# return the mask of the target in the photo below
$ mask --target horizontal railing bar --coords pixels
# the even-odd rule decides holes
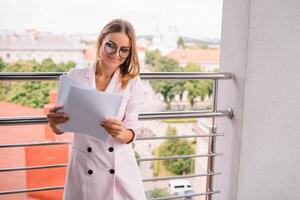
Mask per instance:
[[[0,144],[0,148],[9,148],[14,147],[12,148],[16,147],[20,147],[35,146],[42,146],[55,145],[59,145],[72,144],[72,142],[38,142],[40,143],[35,142],[33,143],[27,143],[11,144]]]
[[[209,154],[201,154],[185,155],[171,156],[159,157],[143,158],[137,159],[137,161],[141,162],[148,161],[165,160],[180,159],[189,158],[204,157],[221,156],[224,154],[220,153],[211,153]],[[28,170],[45,169],[52,168],[65,167],[68,165],[66,164],[56,164],[52,165],[36,166],[24,167],[6,168],[0,168],[0,172],[8,172],[17,171]]]
[[[53,186],[51,187],[44,187],[40,188],[24,189],[16,190],[4,191],[0,191],[0,195],[5,195],[16,194],[21,193],[36,192],[42,191],[57,190],[63,190],[64,188],[64,186]]]
[[[9,168],[0,168],[0,172],[8,172],[17,171],[30,170],[43,169],[54,168],[65,167],[68,165],[66,164],[56,164],[52,165],[38,166],[23,167]]]
[[[137,137],[136,140],[139,141],[148,140],[165,139],[169,139],[186,138],[205,137],[209,137],[224,136],[224,134],[223,133],[219,133],[217,134],[206,134],[192,135],[188,135],[170,136],[165,136],[147,137]],[[55,145],[59,145],[72,144],[72,142],[62,142],[58,141],[60,142],[40,142],[28,143],[10,144],[0,144],[0,148],[12,148],[19,147],[36,146],[42,146]]]
[[[38,192],[42,191],[57,190],[63,190],[64,188],[64,186],[54,186],[50,187],[37,188],[27,189],[14,190],[6,191],[0,191],[0,195],[4,195],[17,194],[21,193]],[[147,200],[159,200],[176,199],[186,197],[197,196],[208,195],[217,194],[215,193],[220,193],[220,191],[211,191],[203,193],[198,193],[189,195],[177,196],[169,197],[151,198]]]
[[[152,178],[143,179],[143,182],[162,181],[160,180],[172,180],[177,179],[192,178],[199,177],[210,176],[221,175],[221,172],[208,172],[210,173],[199,174],[189,175],[173,176],[160,177]]]
[[[186,118],[199,118],[220,117],[232,117],[232,111],[230,110],[223,110],[215,112],[207,111],[195,111],[167,112],[163,112],[143,113],[139,114],[139,119],[142,120],[154,120],[165,119]],[[19,125],[38,124],[47,124],[48,122],[47,117],[43,116],[16,116],[12,117],[0,117],[0,126],[3,125]]]
[[[188,80],[207,79],[219,80],[224,79],[231,79],[233,75],[231,74],[233,73],[225,72],[145,72],[143,73],[144,72],[140,73],[141,79],[154,80]]]
[[[29,80],[41,80],[39,81],[46,80],[58,80],[60,75],[64,74],[66,72],[1,72],[0,75],[0,81],[10,81]]]
[[[137,137],[136,140],[148,140],[165,139],[171,139],[184,138],[188,138],[205,137],[211,137],[220,136],[224,136],[224,134],[223,133],[220,133],[216,134],[206,134],[192,135],[188,135],[172,136],[163,136],[147,137]],[[1,144],[0,147],[1,149]]]
[[[177,199],[181,199],[187,197],[202,196],[212,195],[215,194],[220,193],[220,191],[208,191],[210,192],[196,193],[188,195],[172,196],[165,197],[151,198],[146,199],[148,200],[166,200]]]
[[[144,158],[136,159],[139,161],[147,161],[164,160],[181,159],[188,158],[205,157],[220,156],[224,155],[221,153],[210,153],[208,154],[201,154],[185,155],[172,156],[158,157]]]
[[[229,108],[228,110],[222,110],[214,112],[210,111],[168,111],[162,112],[142,113],[139,115],[139,119],[142,120],[151,120],[168,119],[187,118],[201,118],[220,117],[227,117],[232,118],[232,112]]]
[[[43,124],[47,124],[48,122],[48,120],[46,116],[15,116],[13,117],[0,117],[0,126],[4,126],[5,125],[9,126],[14,125],[32,125]]]
[[[140,75],[141,79],[150,80],[191,80],[206,79],[217,80],[226,79],[230,79],[233,77],[232,73],[226,72],[141,72]],[[60,75],[61,75],[67,72],[0,72],[0,81],[7,81],[30,80],[58,80]]]

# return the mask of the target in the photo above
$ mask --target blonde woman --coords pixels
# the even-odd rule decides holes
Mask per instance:
[[[133,26],[129,22],[119,19],[115,19],[106,25],[101,32],[98,38],[96,55],[97,59],[93,67],[88,67],[81,69],[73,69],[67,74],[73,79],[88,85],[100,91],[111,93],[117,93],[123,95],[123,101],[117,118],[108,118],[99,123],[110,135],[106,142],[81,134],[74,134],[74,140],[72,146],[72,151],[69,162],[63,199],[68,200],[141,200],[146,199],[140,173],[131,144],[135,139],[137,133],[138,117],[141,101],[141,82],[139,76],[139,65],[136,47],[136,38]],[[55,133],[60,134],[62,133],[58,125],[67,121],[68,117],[66,113],[57,112],[63,106],[55,106],[47,116],[49,121],[50,126]]]

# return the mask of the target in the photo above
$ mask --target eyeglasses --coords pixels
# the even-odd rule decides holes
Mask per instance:
[[[106,42],[104,48],[105,52],[108,54],[115,54],[117,51],[119,54],[120,58],[122,59],[126,59],[129,55],[131,51],[130,48],[126,47],[120,47],[118,52],[118,47],[116,44],[115,44],[111,42]]]

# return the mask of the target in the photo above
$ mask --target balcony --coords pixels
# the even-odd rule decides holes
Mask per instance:
[[[213,190],[213,176],[221,175],[221,171],[214,171],[214,158],[223,154],[215,152],[215,143],[216,137],[223,136],[223,133],[218,133],[215,125],[215,118],[224,117],[232,118],[233,113],[231,109],[218,110],[216,105],[217,99],[217,88],[219,80],[232,78],[232,74],[228,73],[141,73],[141,78],[145,80],[182,80],[213,79],[213,100],[212,109],[207,111],[175,111],[163,112],[141,113],[139,117],[140,121],[153,120],[195,118],[212,118],[212,127],[208,133],[167,136],[144,136],[137,138],[135,146],[144,141],[157,140],[167,140],[182,138],[208,138],[206,153],[198,153],[191,155],[180,155],[160,157],[155,156],[143,157],[137,159],[140,164],[141,169],[146,167],[142,164],[153,161],[158,161],[191,158],[195,160],[197,158],[206,158],[206,172],[199,172],[187,175],[158,177],[144,177],[145,188],[153,188],[153,181],[165,186],[167,180],[206,178],[203,180],[194,180],[195,188],[199,183],[205,187],[204,192],[196,188],[194,193],[190,195],[181,195],[158,198],[148,198],[151,199],[177,199],[185,197],[192,197],[196,199],[201,196],[209,198],[221,191]],[[43,184],[48,181],[42,181],[37,179],[51,179],[47,173],[56,173],[50,170],[53,169],[59,174],[65,173],[67,149],[66,145],[71,144],[71,138],[59,142],[57,138],[53,138],[53,133],[49,133],[49,128],[44,125],[46,131],[44,141],[40,142],[11,144],[1,144],[0,148],[24,148],[26,155],[26,162],[28,166],[4,168],[0,169],[0,172],[22,172],[26,173],[27,188],[1,191],[0,195],[7,196],[21,193],[26,195],[30,198],[60,198],[63,185],[59,185],[42,187],[34,187],[34,185]],[[10,81],[23,80],[56,80],[62,73],[0,73],[0,80]],[[12,117],[2,117],[0,120],[0,125],[5,126],[46,124],[48,119],[43,116],[16,116]],[[33,156],[43,160],[43,154],[47,159],[52,156],[57,161],[62,162],[60,163],[37,165],[32,166],[35,160],[29,157]],[[60,193],[52,194],[54,193],[40,193],[43,191],[51,191],[53,190],[60,190]],[[144,145],[152,143],[145,143]]]
[[[217,108],[225,109],[230,106],[234,112],[234,117],[230,121],[225,117],[209,116],[217,118],[218,133],[224,133],[223,137],[208,137],[217,139],[214,153],[224,153],[213,160],[215,173],[221,171],[222,175],[214,175],[211,181],[213,190],[206,191],[220,191],[216,194],[206,194],[202,195],[215,200],[291,200],[300,199],[299,191],[300,175],[298,168],[300,162],[299,131],[300,100],[299,91],[299,63],[300,44],[299,23],[299,1],[263,0],[243,0],[224,0],[222,27],[222,33],[221,70],[235,73],[232,80],[222,81],[218,86],[218,97]],[[14,121],[21,124],[34,122],[45,123],[45,118],[24,118]],[[5,123],[12,123],[14,119],[8,118]]]

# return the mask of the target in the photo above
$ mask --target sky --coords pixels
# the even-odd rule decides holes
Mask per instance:
[[[131,22],[135,28],[137,35],[153,35],[157,33],[163,33],[172,27],[176,27],[178,35],[200,39],[209,38],[220,38],[221,32],[222,0],[126,0],[38,0],[0,0],[0,29],[19,31],[26,29],[33,28],[42,31],[57,33],[61,33],[74,34],[79,33],[98,34],[105,24],[115,18],[122,18]]]

